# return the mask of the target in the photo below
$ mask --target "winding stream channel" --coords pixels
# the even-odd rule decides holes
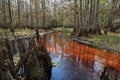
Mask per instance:
[[[100,80],[100,77],[105,70],[105,77],[107,74],[107,78],[109,78],[108,80],[120,80],[120,54],[112,53],[97,49],[91,47],[80,43],[72,40],[71,39],[67,34],[63,33],[50,33],[52,34],[48,34],[44,35],[44,41],[47,49],[50,54],[50,55],[52,59],[53,65],[52,72],[52,76],[51,80]],[[107,79],[103,79],[103,80],[107,80]]]

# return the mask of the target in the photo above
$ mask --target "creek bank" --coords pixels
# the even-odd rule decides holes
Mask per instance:
[[[114,47],[107,45],[103,42],[101,42],[102,44],[97,43],[96,45],[95,41],[92,41],[88,39],[84,39],[79,37],[73,36],[72,35],[72,40],[82,43],[86,45],[88,45],[95,48],[101,49],[107,51],[118,53],[120,53],[120,50]]]

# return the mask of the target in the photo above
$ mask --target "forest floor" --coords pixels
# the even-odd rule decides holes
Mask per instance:
[[[35,30],[33,29],[34,30],[26,29],[15,29],[15,31],[14,35],[17,36],[23,36],[33,34],[35,34]],[[13,32],[12,34],[9,29],[4,29],[0,28],[0,40],[1,38],[12,37],[13,36]],[[39,31],[40,32],[44,32],[41,28]]]
[[[17,29],[16,28],[15,35],[19,36],[22,35],[27,35],[33,33],[35,32],[33,30],[29,30],[19,29],[21,30]],[[9,29],[0,29],[0,38],[3,38],[13,36],[13,35],[10,31]]]

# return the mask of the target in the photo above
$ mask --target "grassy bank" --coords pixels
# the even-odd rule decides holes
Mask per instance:
[[[94,44],[92,45],[99,46],[104,46],[104,47],[116,50],[118,50],[119,52],[120,48],[120,34],[119,34],[108,32],[106,36],[102,30],[102,35],[91,35],[88,37],[80,37],[80,39],[86,40],[91,42]],[[60,31],[68,33],[71,33],[73,30],[73,28],[55,28],[52,30],[56,31]]]
[[[110,48],[116,50],[120,50],[120,37],[119,36],[107,35],[93,35],[89,37],[81,37],[81,39],[86,40],[93,42],[94,45],[99,46],[103,46],[107,48]]]
[[[72,33],[73,32],[73,28],[54,28],[53,31],[60,31],[68,33]]]

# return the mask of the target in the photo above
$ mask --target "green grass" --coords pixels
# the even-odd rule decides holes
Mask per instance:
[[[55,31],[59,31],[61,29],[62,32],[70,33],[73,32],[73,28],[56,28],[52,29]]]
[[[83,37],[81,38],[92,42],[93,42],[93,44],[97,46],[101,46],[102,44],[102,46],[111,47],[115,49],[120,50],[120,37],[119,36],[107,35],[93,35],[90,37]]]
[[[68,32],[69,33],[73,32],[73,28],[62,28],[63,33],[64,32]]]
[[[16,54],[13,58],[15,66],[17,64],[20,59],[20,55],[18,54]]]
[[[91,38],[92,41],[97,42],[105,42],[112,43],[116,43],[120,42],[120,37],[107,35],[93,35]]]

